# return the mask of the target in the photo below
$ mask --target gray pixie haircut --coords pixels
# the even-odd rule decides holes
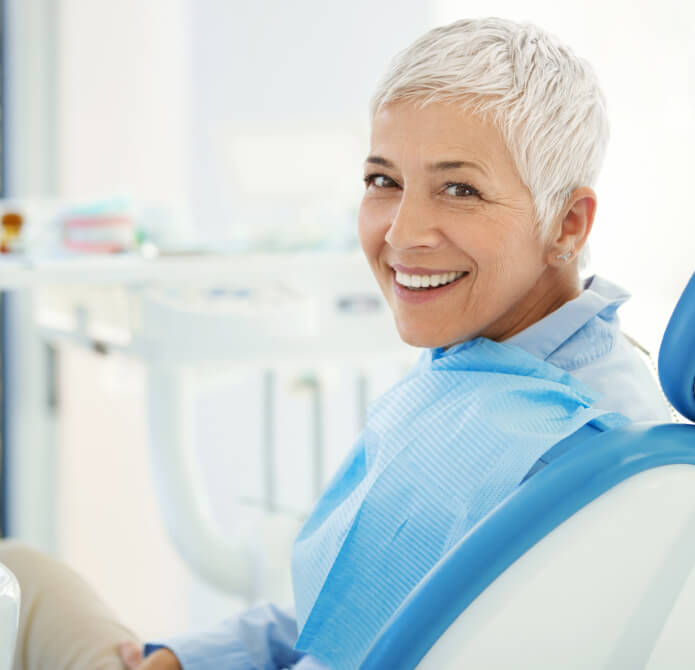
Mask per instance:
[[[431,30],[395,57],[371,100],[371,119],[386,104],[403,100],[413,100],[423,105],[435,101],[457,102],[482,118],[491,119],[499,129],[515,163],[517,170],[533,199],[539,232],[545,237],[574,189],[581,186],[594,186],[604,157],[609,132],[605,100],[592,67],[559,40],[535,26],[498,18],[462,20]]]

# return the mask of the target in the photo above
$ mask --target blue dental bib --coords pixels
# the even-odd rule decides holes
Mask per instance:
[[[628,422],[624,416],[590,408],[596,399],[589,388],[558,368],[536,358],[517,347],[480,338],[446,350],[426,351],[414,371],[370,406],[363,433],[315,507],[295,541],[291,560],[299,634],[296,648],[311,654],[334,670],[355,670],[380,630],[407,595],[443,555],[521,482],[533,464],[552,446],[588,423],[603,431]]]

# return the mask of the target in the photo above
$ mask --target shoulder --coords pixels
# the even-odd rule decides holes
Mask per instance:
[[[600,396],[595,406],[599,408],[619,412],[635,421],[670,421],[671,416],[668,404],[661,390],[655,369],[651,369],[649,361],[621,332],[618,309],[629,297],[629,292],[597,275],[587,280],[583,296],[573,305],[568,305],[568,314],[571,320],[573,312],[592,304],[593,313],[585,313],[589,318],[548,357],[548,361],[565,370],[597,392]]]
[[[638,351],[621,332],[618,308],[631,297],[625,289],[596,275],[584,281],[584,289],[580,295],[509,340],[509,344],[515,344],[535,356],[567,372],[586,384],[600,396],[596,404],[598,408],[619,412],[636,421],[659,421],[670,420],[670,412],[656,377],[642,359]]]
[[[576,358],[569,372],[601,395],[596,404],[598,408],[620,412],[634,421],[671,421],[670,411],[657,379],[655,371],[651,371],[642,356],[620,331],[616,328],[610,338],[611,346],[603,351],[592,350],[590,355]],[[609,339],[603,338],[603,344],[607,343]]]

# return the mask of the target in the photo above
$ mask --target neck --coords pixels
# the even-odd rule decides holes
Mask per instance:
[[[570,267],[558,269],[549,268],[543,273],[534,287],[508,314],[504,316],[486,332],[480,335],[496,341],[503,341],[517,334],[556,310],[569,301],[579,296],[581,292],[581,287],[576,264],[572,263]]]

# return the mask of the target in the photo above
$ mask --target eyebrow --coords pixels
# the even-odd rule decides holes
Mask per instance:
[[[478,170],[484,174],[488,174],[486,169],[478,163],[470,161],[452,160],[446,160],[427,164],[426,167],[430,172],[443,171],[467,167],[473,168]],[[396,168],[395,164],[391,161],[380,156],[374,155],[369,155],[366,160],[367,163],[378,165],[392,169]]]

